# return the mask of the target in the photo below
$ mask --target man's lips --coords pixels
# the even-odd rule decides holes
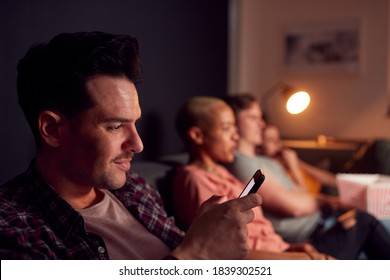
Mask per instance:
[[[130,169],[131,165],[130,161],[132,161],[128,159],[124,159],[122,160],[117,160],[113,162],[121,169],[125,171],[128,171]]]

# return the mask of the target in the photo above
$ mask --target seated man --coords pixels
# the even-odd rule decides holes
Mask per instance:
[[[305,191],[315,194],[320,192],[322,184],[334,188],[336,187],[336,175],[326,170],[322,169],[303,161],[304,160],[299,159],[295,151],[283,146],[283,143],[281,139],[279,130],[277,126],[269,123],[267,123],[264,128],[262,134],[262,142],[259,148],[260,154],[264,155],[276,160],[287,173],[289,174],[295,185]]]
[[[267,179],[259,191],[263,199],[262,207],[266,216],[273,224],[277,232],[290,242],[305,242],[309,240],[319,250],[332,255],[339,259],[354,259],[358,257],[361,251],[365,252],[369,259],[390,259],[390,235],[379,221],[367,213],[356,210],[356,217],[353,210],[351,215],[340,215],[340,221],[328,230],[322,231],[322,225],[321,210],[324,205],[338,209],[343,207],[338,201],[333,198],[321,195],[315,197],[296,186],[282,167],[274,160],[256,153],[257,147],[262,144],[262,132],[265,125],[259,103],[255,97],[250,95],[229,96],[227,100],[234,110],[240,137],[238,143],[238,147],[233,164],[228,167],[242,182],[246,181],[252,175],[253,171],[260,168],[265,174]]]
[[[215,197],[203,204],[201,212],[185,235],[165,213],[158,193],[137,176],[128,173],[132,158],[144,149],[135,124],[141,116],[136,85],[141,75],[137,40],[127,35],[115,35],[99,32],[61,33],[48,43],[32,47],[18,65],[18,91],[19,103],[33,132],[36,142],[37,152],[27,171],[0,187],[0,259],[7,259],[192,259],[243,259],[248,253],[245,225],[253,219],[253,208],[261,204],[260,196],[254,195],[215,206]]]
[[[190,156],[188,165],[178,167],[173,186],[173,199],[176,216],[179,221],[188,225],[193,222],[202,203],[211,195],[218,194],[228,200],[237,198],[245,186],[240,182],[222,166],[217,162],[231,162],[234,158],[234,153],[236,149],[238,138],[233,111],[225,102],[217,98],[207,97],[196,97],[191,99],[182,106],[177,115],[176,122],[177,131],[188,147]],[[258,258],[287,259],[309,259],[308,253],[314,258],[325,258],[324,254],[318,254],[311,245],[297,246],[288,244],[275,232],[273,226],[264,216],[260,207],[256,207],[254,221],[247,225],[248,235],[248,247],[254,250],[251,257]],[[285,252],[288,250],[300,250],[305,252]]]

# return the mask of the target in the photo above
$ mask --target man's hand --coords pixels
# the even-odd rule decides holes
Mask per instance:
[[[249,251],[247,243],[247,234],[246,225],[254,219],[254,212],[250,209],[261,205],[261,197],[257,194],[252,194],[245,197],[228,201],[220,204],[215,204],[219,197],[213,197],[206,201],[201,210],[200,214],[189,228],[183,241],[171,254],[179,259],[242,259],[246,257]]]
[[[228,199],[226,196],[220,196],[214,195],[202,203],[199,208],[197,216],[199,216],[206,212],[216,205],[220,204],[229,200]]]

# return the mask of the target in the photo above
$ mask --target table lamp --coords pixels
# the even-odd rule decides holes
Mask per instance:
[[[304,111],[309,106],[310,102],[310,95],[305,91],[300,91],[296,90],[289,85],[285,83],[279,82],[270,88],[263,96],[262,100],[265,106],[268,99],[272,96],[276,94],[281,94],[285,102],[285,106],[287,111],[291,114],[298,114]]]

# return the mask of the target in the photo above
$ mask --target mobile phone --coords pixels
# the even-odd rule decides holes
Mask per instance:
[[[258,169],[254,174],[245,187],[242,192],[239,196],[239,198],[243,197],[251,193],[255,193],[259,189],[261,185],[264,181],[265,180],[265,176],[264,175],[260,169]]]

